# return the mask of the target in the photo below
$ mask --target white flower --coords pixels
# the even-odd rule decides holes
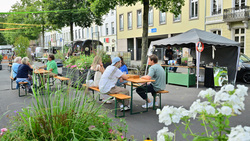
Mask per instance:
[[[234,85],[230,84],[228,85],[227,86],[226,84],[225,89],[227,92],[235,90],[234,89]]]
[[[211,97],[215,95],[217,93],[212,89],[210,88],[205,91],[203,90],[199,93],[198,97],[206,98],[207,97]]]
[[[228,141],[250,141],[250,132],[249,127],[245,126],[244,129],[241,125],[237,125],[239,126],[233,127],[232,126],[231,130],[230,134],[227,134],[228,138]]]
[[[213,106],[209,105],[205,107],[206,112],[208,113],[206,114],[215,114],[215,108]]]
[[[224,106],[220,109],[218,109],[219,113],[221,113],[223,115],[231,115],[232,111],[232,109],[231,108],[227,106]]]
[[[168,135],[166,136],[170,137],[171,141],[173,139],[174,135],[171,131],[170,133],[168,127],[163,127],[163,129],[159,130],[157,133],[157,141],[165,141],[165,139],[164,135]]]
[[[230,96],[229,94],[222,91],[220,91],[215,94],[214,103],[221,103],[221,101],[228,101]]]
[[[161,110],[159,109],[158,110],[157,108],[156,113],[158,116],[161,112]]]
[[[247,90],[248,92],[248,87],[246,87],[243,85],[237,85],[237,88],[239,89],[236,89],[235,94],[240,97],[243,97],[248,95]]]

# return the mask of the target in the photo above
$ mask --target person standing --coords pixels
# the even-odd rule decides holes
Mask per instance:
[[[151,92],[153,96],[155,95],[157,91],[160,91],[165,89],[166,87],[166,74],[164,70],[158,63],[158,58],[157,56],[153,54],[154,55],[149,56],[149,65],[151,65],[150,69],[149,67],[149,71],[148,75],[142,76],[141,79],[145,79],[149,80],[151,79],[156,81],[144,86],[138,87],[136,90],[136,91],[140,96],[143,99],[148,102],[148,108],[153,107],[153,102],[148,98],[147,97],[146,90],[147,88],[147,92]],[[146,104],[141,106],[144,108],[146,108]],[[155,105],[158,106],[158,104],[156,101]]]
[[[99,84],[99,88],[101,93],[106,94],[117,94],[121,93],[127,95],[129,95],[129,91],[127,89],[120,87],[119,87],[115,85],[119,78],[121,78],[125,80],[128,79],[128,76],[127,76],[120,71],[119,69],[121,66],[121,59],[118,57],[116,57],[112,59],[112,64],[106,68],[106,69],[101,77]],[[120,103],[119,102],[121,110],[123,110],[123,106],[125,111],[130,109],[129,104],[129,100],[127,99],[125,100],[124,101],[124,105],[123,105]]]
[[[165,50],[165,54],[164,58],[165,64],[168,64],[168,61],[173,59],[173,49],[172,51],[171,46],[167,46],[167,49]]]

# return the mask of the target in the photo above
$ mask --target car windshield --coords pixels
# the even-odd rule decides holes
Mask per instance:
[[[250,62],[250,58],[244,54],[241,54],[240,57],[240,62],[244,63],[249,62]]]

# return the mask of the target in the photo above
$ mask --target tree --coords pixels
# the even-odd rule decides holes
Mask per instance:
[[[29,41],[27,37],[23,37],[22,35],[19,35],[19,37],[17,37],[15,43],[14,42],[15,49],[15,53],[16,51],[17,56],[23,57],[27,56],[27,49],[29,46]]]
[[[147,60],[146,59],[148,47],[148,19],[149,5],[154,7],[154,8],[158,9],[163,12],[165,12],[169,11],[177,16],[180,12],[181,14],[181,7],[184,6],[184,0],[91,0],[91,9],[96,15],[101,16],[107,13],[110,9],[114,9],[116,5],[127,6],[135,5],[137,2],[141,2],[143,5],[143,24],[142,43],[142,51],[141,66],[142,66],[147,63],[146,62]]]
[[[7,45],[7,41],[5,39],[3,34],[5,33],[1,32],[0,33],[0,45]],[[4,22],[6,18],[6,15],[0,15],[0,22]],[[3,25],[1,23],[0,25],[0,29],[3,29]]]
[[[94,21],[97,25],[101,25],[102,20],[101,16],[95,15],[91,12],[90,8],[90,4],[88,0],[52,0],[54,1],[48,0],[43,0],[43,1],[45,5],[45,9],[49,11],[54,10],[52,11],[56,10],[59,12],[52,13],[48,13],[46,14],[48,19],[49,24],[50,24],[54,25],[53,29],[61,29],[61,28],[66,26],[70,26],[70,29],[71,41],[73,41],[73,23],[77,26],[83,27],[90,27]]]
[[[14,43],[16,38],[21,35],[28,38],[30,40],[34,40],[38,39],[39,35],[43,29],[41,25],[41,16],[37,14],[29,13],[31,11],[37,11],[39,10],[39,6],[40,4],[38,2],[33,0],[31,4],[31,0],[21,0],[21,2],[19,4],[18,2],[13,5],[11,11],[9,12],[12,12],[8,14],[6,22],[9,23],[9,24],[4,27],[7,28],[18,28],[20,29],[14,30],[12,32],[4,34],[5,37],[9,44],[13,44]],[[18,24],[13,24],[16,23]]]

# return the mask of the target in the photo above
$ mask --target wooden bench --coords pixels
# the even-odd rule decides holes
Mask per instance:
[[[107,94],[110,96],[115,98],[115,117],[124,117],[125,115],[125,110],[124,109],[125,105],[123,108],[123,115],[121,116],[117,116],[117,112],[118,108],[117,106],[118,100],[121,100],[123,105],[124,105],[124,100],[128,99],[132,99],[130,98],[132,97],[124,94]],[[88,88],[92,90],[93,92],[93,98],[94,96],[94,91],[100,92],[99,88],[95,87],[89,87],[85,84],[83,84],[83,86]],[[100,101],[100,96],[99,99]]]
[[[20,82],[18,83],[19,85],[18,89],[19,93],[19,97],[21,97],[26,96],[27,94],[27,90],[26,85],[27,87],[28,82]],[[20,93],[20,89],[21,87],[25,89],[25,95],[23,95],[21,96]]]
[[[163,90],[161,91],[157,91],[155,95],[153,97],[153,109],[155,109],[155,104],[156,96],[159,96],[159,100],[160,104],[159,102],[160,105],[157,107],[160,107],[161,110],[161,94],[165,93],[169,93],[169,91]]]
[[[62,89],[63,82],[68,81],[71,79],[69,78],[68,78],[60,76],[54,76],[54,78],[59,80],[61,83],[61,87]],[[69,83],[70,85],[70,82]]]
[[[131,86],[131,82],[126,82],[128,83],[124,83],[126,87],[127,84],[127,86]],[[137,84],[133,84],[133,87],[138,87],[142,85]]]
[[[13,88],[13,82],[15,81],[13,77],[10,76],[11,82],[11,89],[14,90],[17,88]]]

